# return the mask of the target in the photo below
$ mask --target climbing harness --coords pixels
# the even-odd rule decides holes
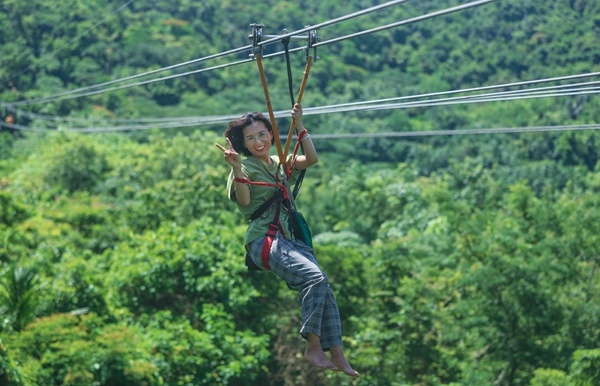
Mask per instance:
[[[299,148],[304,152],[302,140],[307,133],[306,129],[298,134],[289,165],[287,160],[295,124],[294,120],[292,120],[284,148],[282,146],[274,114],[269,95],[268,87],[262,61],[263,38],[272,39],[281,37],[281,41],[284,46],[286,59],[289,93],[292,106],[296,104],[294,97],[292,74],[289,53],[289,41],[294,40],[306,40],[306,64],[298,96],[297,103],[301,103],[313,58],[310,54],[311,47],[316,59],[316,47],[312,47],[318,40],[317,30],[309,31],[308,36],[295,36],[287,35],[287,31],[283,30],[283,37],[263,34],[264,24],[251,24],[252,33],[247,37],[252,40],[252,57],[256,59],[262,84],[279,160],[273,183],[261,182],[254,182],[247,179],[234,178],[234,181],[253,185],[270,186],[276,188],[274,195],[260,206],[251,216],[250,221],[260,217],[270,206],[275,205],[275,212],[264,239],[261,255],[261,259],[265,270],[270,270],[268,259],[272,243],[278,231],[286,238],[279,220],[282,205],[287,209],[289,221],[290,238],[299,238],[312,247],[312,236],[303,216],[296,208],[295,201],[306,170],[301,171],[296,181],[293,192],[290,194],[289,182]],[[246,265],[252,270],[260,269],[252,261],[246,253]],[[284,178],[279,177],[279,168],[283,166]]]
[[[281,230],[281,225],[279,221],[281,206],[283,202],[287,199],[288,191],[285,185],[281,183],[280,179],[276,174],[275,177],[276,183],[258,182],[250,181],[246,178],[234,178],[233,180],[237,182],[261,186],[274,187],[277,189],[271,198],[263,203],[251,216],[250,221],[252,221],[260,217],[271,205],[275,204],[275,213],[273,219],[269,224],[268,230],[265,237],[261,253],[261,259],[265,270],[269,270],[270,266],[268,261],[270,248],[277,232]],[[246,253],[246,264],[249,268],[254,270],[259,268],[255,266],[250,257]]]

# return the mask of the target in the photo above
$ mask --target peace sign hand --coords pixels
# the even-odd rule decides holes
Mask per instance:
[[[228,145],[228,149],[221,145],[217,143],[215,143],[215,147],[216,145],[223,153],[225,160],[234,168],[240,168],[241,166],[241,158],[240,156],[234,149],[229,138],[226,138]]]

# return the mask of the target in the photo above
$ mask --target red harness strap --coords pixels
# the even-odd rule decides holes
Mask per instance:
[[[282,184],[277,183],[257,182],[251,181],[246,178],[239,178],[235,177],[234,176],[233,181],[243,183],[254,185],[265,186],[270,186],[280,188],[284,187],[283,186]]]
[[[279,230],[279,226],[271,221],[268,230],[265,236],[261,253],[261,259],[263,263],[264,270],[270,270],[269,257],[270,250],[277,231]]]
[[[286,176],[289,180],[291,176],[292,170],[295,164],[295,161],[298,150],[301,144],[301,142],[307,134],[307,130],[305,129],[300,133],[298,134],[297,139],[292,155],[292,161],[289,166],[286,170]]]
[[[280,199],[276,204],[276,208],[274,217],[270,224],[266,234],[264,240],[261,252],[261,258],[264,270],[270,270],[269,255],[273,241],[278,230],[285,239],[284,233],[279,221],[281,203]],[[246,178],[239,178],[235,177],[232,179],[236,182],[245,183],[253,185],[278,187],[277,188],[283,190],[283,199],[288,199],[288,193],[285,185],[278,183],[256,182],[250,181]]]

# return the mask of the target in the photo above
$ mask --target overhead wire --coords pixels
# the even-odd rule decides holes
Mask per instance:
[[[378,103],[378,101],[357,102],[352,103],[309,108],[305,109],[305,115],[347,112],[354,112],[368,110],[374,110],[408,108],[427,107],[458,104],[469,104],[487,102],[493,102],[526,99],[534,99],[546,97],[552,97],[571,96],[593,94],[600,92],[600,87],[593,87],[557,90],[554,87],[550,88],[524,92],[519,91],[490,93],[481,95],[463,96],[425,100],[403,102],[391,103]]]
[[[190,65],[245,51],[251,49],[253,45],[248,45],[242,47],[173,65],[138,74],[97,84],[55,94],[47,97],[16,102],[12,102],[7,105],[14,106],[22,106],[53,102],[63,100],[77,98],[134,87],[167,80],[199,73],[232,66],[252,61],[254,59],[242,60],[236,62],[188,72],[173,75],[127,85],[116,87],[104,88],[104,87],[119,83],[125,82]],[[282,34],[275,38],[268,39],[258,43],[260,47],[280,40],[284,38],[334,24],[360,16],[368,14],[387,7],[408,1],[409,0],[395,0],[389,2],[334,19],[312,26],[288,33]],[[270,57],[283,55],[284,51],[270,55],[266,55],[263,57]],[[289,50],[292,52],[305,49],[303,48]]]
[[[334,105],[311,107],[305,109],[305,115],[314,115],[352,111],[353,112],[368,110],[397,109],[401,108],[428,107],[462,103],[466,104],[499,101],[548,97],[570,96],[597,93],[599,81],[592,81],[516,90],[482,93],[474,95],[461,95],[453,97],[447,97],[453,94],[461,94],[492,90],[493,89],[505,89],[513,87],[581,79],[600,75],[599,72],[525,81],[463,89],[397,97],[366,101],[353,102]],[[50,116],[38,115],[19,110],[14,110],[19,114],[34,119],[47,120],[59,122],[80,122],[88,124],[100,121],[105,124],[124,123],[130,123],[135,125],[140,129],[148,128],[169,123],[169,127],[187,127],[228,121],[232,116],[218,117],[199,117],[124,119],[118,120],[79,118],[72,118],[68,120]],[[118,129],[131,129],[133,125],[118,126]],[[275,113],[277,117],[283,116],[286,112],[282,111]],[[146,126],[139,126],[146,123]],[[75,130],[82,130],[82,127]]]
[[[239,60],[235,62],[158,78],[115,87],[103,88],[114,84],[128,81],[170,70],[241,52],[250,49],[252,45],[242,47],[162,68],[118,79],[55,94],[47,97],[2,104],[10,106],[22,106],[53,102],[90,96],[102,93],[126,89],[200,73],[233,66],[249,62],[254,59]],[[333,43],[411,23],[439,16],[482,5],[497,0],[480,0],[458,6],[380,27],[313,44],[314,47]],[[409,0],[395,0],[389,2],[321,23],[288,33],[257,43],[258,46],[263,46],[285,38],[331,25],[380,10],[384,8],[408,1]],[[283,51],[277,53],[263,56],[266,58],[283,55]],[[301,47],[289,51],[293,52],[305,49]]]
[[[541,83],[558,82],[568,80],[572,80],[590,77],[599,76],[600,72],[592,72],[594,73],[589,73],[533,80],[508,83],[504,84],[484,86],[464,89],[444,91],[415,95],[404,96],[367,101],[352,102],[343,104],[336,105],[336,107],[353,107],[368,104],[414,99],[430,98],[460,93],[469,93],[494,89],[502,89],[514,87],[518,87]],[[547,89],[565,87],[574,85],[563,85],[561,86],[551,86]],[[596,82],[588,82],[577,84],[575,85],[581,85],[596,84]],[[523,90],[511,91],[514,92],[526,92],[529,90]],[[466,96],[462,98],[467,98],[470,96]]]
[[[318,140],[337,139],[378,138],[396,138],[441,136],[470,135],[497,134],[531,133],[538,132],[554,132],[577,131],[600,130],[600,124],[583,124],[579,125],[566,125],[544,126],[522,127],[486,128],[457,129],[453,130],[437,130],[415,131],[391,132],[363,133],[312,133],[311,137]],[[0,121],[0,127],[28,131],[46,131],[43,129],[37,128],[33,128],[16,124],[10,124]],[[90,133],[104,133],[107,131],[96,131],[92,129],[84,129],[79,132]],[[126,129],[125,127],[118,131],[134,131],[135,128]],[[223,117],[218,117],[217,122]]]
[[[592,73],[587,73],[564,76],[516,82],[494,85],[483,86],[456,90],[441,91],[417,95],[412,95],[379,99],[377,100],[352,102],[336,105],[336,107],[347,107],[363,105],[404,100],[415,99],[429,98],[454,94],[463,93],[469,93],[495,89],[503,89],[507,88],[527,86],[535,84],[566,81],[592,77],[600,76],[600,72],[590,72]],[[561,86],[552,86],[556,88]],[[596,82],[590,82],[594,84]],[[522,90],[525,92],[528,90]],[[584,84],[589,84],[589,82]]]
[[[310,115],[349,111],[393,109],[401,108],[438,106],[447,104],[472,103],[529,98],[588,94],[597,92],[599,88],[575,89],[571,87],[584,84],[554,86],[533,91],[522,90],[430,100],[393,103],[383,103],[402,100],[478,91],[494,88],[520,86],[549,81],[565,80],[597,75],[600,73],[591,73],[531,81],[517,82],[510,84],[426,94],[419,96],[409,96],[318,107],[305,109],[305,114]],[[108,128],[71,128],[70,131],[91,132],[142,130],[153,128],[159,123],[163,128],[196,126],[206,124],[221,123],[225,120],[231,120],[236,116],[214,116],[206,117],[163,118],[137,120],[121,120],[121,122],[135,124],[115,126]],[[252,46],[247,46],[232,50],[142,74],[71,91],[71,92],[87,90],[86,93],[72,96],[73,98],[142,85],[183,76],[219,69],[252,61],[253,59],[244,60],[136,83],[100,90],[92,90],[92,88],[114,84],[122,81],[129,80],[166,70],[246,50]],[[413,18],[314,44],[323,45],[332,43],[434,17],[444,15],[491,2],[495,0],[480,0]],[[312,26],[286,34],[290,36],[326,26],[381,9],[385,7],[403,2],[408,0],[397,0]],[[275,38],[258,43],[264,45],[282,38],[287,35],[282,35]],[[66,97],[67,93],[55,94],[55,97]],[[281,55],[282,51],[265,57]],[[588,81],[587,85],[597,83]],[[303,50],[302,46],[294,51]],[[89,119],[81,120],[90,123]],[[277,112],[278,116],[284,112]],[[548,92],[554,90],[552,94]]]
[[[545,126],[521,127],[491,128],[484,129],[480,128],[449,130],[437,130],[417,131],[395,132],[361,133],[343,133],[321,134],[311,134],[311,138],[318,139],[344,139],[367,138],[386,138],[409,137],[451,136],[460,135],[508,134],[519,133],[548,132],[582,131],[589,130],[600,130],[600,124],[591,124],[585,125],[567,125]]]
[[[448,8],[447,9],[408,19],[382,26],[339,37],[316,43],[312,46],[317,47],[339,42],[345,40],[351,39],[365,35],[401,26],[417,22],[444,15],[490,3],[497,0],[478,0],[465,4]]]
[[[97,90],[92,90],[79,94],[73,94],[55,95],[53,99],[49,97],[44,100],[39,99],[27,101],[8,103],[4,102],[0,102],[0,106],[11,108],[18,106],[53,102],[63,100],[74,99],[98,94],[126,89],[154,83],[186,76],[227,68],[253,61],[251,58],[228,63],[190,71],[187,72],[149,80],[141,81],[134,83]],[[266,58],[283,55],[283,51],[272,53],[264,56]],[[302,47],[291,49],[288,52],[295,52],[305,49]],[[106,82],[105,85],[111,82]]]
[[[592,81],[573,84],[542,87],[524,90],[503,91],[492,93],[488,92],[483,94],[451,97],[423,99],[434,94],[425,94],[384,99],[388,101],[394,99],[405,99],[402,103],[382,103],[378,100],[326,106],[304,108],[304,114],[308,116],[344,112],[351,112],[398,109],[441,106],[446,105],[467,104],[550,97],[558,97],[594,94],[600,92],[600,81]],[[148,120],[136,123],[106,127],[88,128],[63,128],[66,130],[84,132],[127,131],[152,129],[159,125],[164,129],[208,125],[225,123],[233,119],[238,115],[221,116],[172,118],[165,118],[155,122]],[[279,118],[285,116],[286,111],[275,112],[275,116]],[[506,85],[497,85],[496,88],[501,88]],[[417,99],[407,101],[406,98]],[[460,89],[453,92],[460,92]],[[487,88],[492,86],[481,87]]]
[[[526,86],[535,84],[575,80],[592,77],[600,76],[600,72],[587,73],[556,77],[485,86],[463,89],[445,91],[380,99],[367,101],[350,102],[341,104],[308,108],[314,114],[321,110],[346,109],[341,111],[352,111],[351,107],[380,104],[386,102],[392,102],[406,100],[417,100],[425,98],[430,98],[456,94],[470,93],[495,89],[502,89]],[[106,122],[143,122],[158,123],[167,121],[180,120],[185,121],[197,119],[193,117],[171,118],[157,118],[117,119],[95,118],[62,117],[32,113],[22,110],[13,108],[12,110],[18,114],[29,118],[47,120],[69,122],[82,122],[89,123],[97,121]],[[542,88],[538,88],[533,92],[538,93],[542,90],[551,90],[561,88],[578,86],[576,87],[598,84],[598,81],[552,86]],[[532,90],[528,89],[523,89],[491,94],[487,95],[496,97],[503,94],[526,94]],[[479,98],[481,95],[455,97],[458,99]],[[437,102],[443,99],[436,99]]]
[[[348,111],[353,111],[353,108],[366,105],[373,106],[387,102],[395,102],[405,100],[416,100],[456,94],[470,93],[494,89],[504,89],[514,87],[519,87],[542,83],[557,82],[600,76],[600,72],[588,73],[542,79],[524,81],[471,88],[397,97],[365,101],[352,102],[334,105],[308,108],[309,113],[315,114],[321,111],[335,111],[337,108],[339,112]],[[34,119],[68,122],[80,122],[89,123],[97,121],[106,122],[138,122],[159,123],[168,121],[179,120],[184,121],[197,120],[193,117],[171,118],[107,119],[93,118],[62,117],[31,113],[24,110],[16,109],[11,109],[20,115]],[[450,100],[473,99],[479,101],[485,98],[493,98],[498,99],[499,95],[522,94],[527,94],[531,92],[537,94],[546,91],[569,87],[577,87],[593,85],[600,83],[599,81],[572,84],[558,85],[539,88],[533,90],[527,89],[500,92],[491,94],[475,95],[460,96]],[[427,102],[406,102],[409,103],[431,103],[431,100]],[[435,99],[436,104],[445,99]],[[568,94],[574,90],[567,90]],[[588,91],[593,91],[593,88],[589,88]]]
[[[378,11],[391,6],[406,2],[407,0],[394,0],[362,10],[340,17],[333,19],[314,25],[310,25],[302,29],[282,34],[272,38],[257,43],[257,46],[264,46],[299,34],[326,27],[358,17],[366,15],[373,12]]]
[[[173,75],[126,85],[107,88],[100,88],[107,86],[126,81],[132,80],[154,74],[213,59],[239,52],[250,49],[252,46],[247,46],[193,60],[131,76],[77,89],[55,94],[49,97],[8,103],[4,103],[10,106],[18,106],[31,105],[84,97],[102,93],[125,89],[176,78],[236,65],[244,63],[253,60],[250,59],[193,71]]]

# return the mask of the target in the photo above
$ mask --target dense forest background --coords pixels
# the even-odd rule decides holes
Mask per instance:
[[[362,376],[357,380],[335,373],[319,373],[302,361],[303,341],[298,335],[298,308],[294,294],[269,272],[249,272],[244,265],[242,240],[246,225],[224,192],[228,169],[214,143],[221,141],[227,117],[265,108],[265,99],[250,49],[223,56],[218,54],[249,45],[250,23],[264,23],[267,35],[299,30],[381,4],[368,0],[302,2],[268,1],[65,0],[58,2],[1,0],[0,5],[0,268],[0,385],[374,385],[600,385],[600,193],[599,145],[600,100],[591,80],[587,92],[551,96],[488,100],[323,112],[322,106],[428,95],[417,100],[434,101],[433,95],[488,87],[496,91],[526,91],[536,80],[562,78],[542,85],[572,86],[595,78],[600,67],[600,2],[583,0],[555,1],[499,0],[318,47],[304,96],[305,122],[320,153],[320,162],[308,173],[297,202],[313,228],[317,257],[329,276],[341,310],[346,355]],[[317,29],[321,42],[462,5],[465,1],[412,0]],[[280,54],[264,59],[272,105],[279,112],[290,111],[285,60]],[[306,59],[304,51],[293,51],[291,61],[297,90]],[[264,46],[265,55],[281,52],[281,44]],[[279,127],[289,126],[287,114],[281,115]],[[206,117],[222,117],[212,124]]]

